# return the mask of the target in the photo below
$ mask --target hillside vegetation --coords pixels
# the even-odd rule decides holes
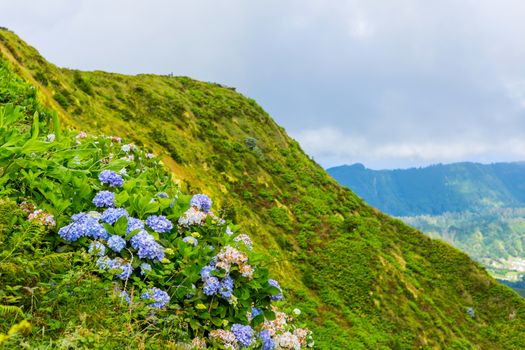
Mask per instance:
[[[525,346],[525,302],[510,289],[499,284],[465,254],[440,241],[436,241],[367,205],[352,192],[336,183],[253,101],[226,87],[182,77],[144,75],[130,76],[100,72],[85,72],[55,67],[10,31],[1,30],[0,35],[1,63],[0,103],[18,104],[27,100],[39,108],[55,111],[64,125],[96,134],[114,135],[129,139],[159,154],[184,193],[205,193],[215,200],[215,214],[237,224],[254,239],[254,249],[270,255],[269,273],[279,280],[286,298],[282,307],[297,307],[314,336],[316,347],[322,349],[410,349],[414,348],[485,349],[519,349]],[[118,334],[104,331],[103,323],[126,326],[129,321],[121,309],[111,308],[107,318],[96,318],[100,325],[91,329],[84,319],[98,312],[80,308],[106,300],[107,290],[92,291],[81,285],[75,292],[82,292],[83,303],[68,302],[70,314],[54,315],[54,320],[36,319],[32,337],[66,338],[64,322],[69,324],[67,340],[79,340],[90,330],[95,333],[82,346],[93,347],[101,340],[118,343]],[[12,299],[9,285],[2,284],[1,304],[20,307],[27,315],[33,315],[41,307],[56,311],[58,301],[47,288],[35,298]],[[143,334],[143,346],[154,348],[156,340],[163,336],[168,337],[179,328],[171,324],[158,324]],[[48,233],[54,237],[49,244],[51,250],[64,243],[56,239],[58,227],[68,223],[64,220]],[[85,268],[87,262],[62,258],[63,262]],[[42,275],[31,288],[53,282]],[[51,211],[54,205],[51,201],[46,209]],[[60,297],[68,300],[67,292]],[[134,334],[141,336],[139,327]]]

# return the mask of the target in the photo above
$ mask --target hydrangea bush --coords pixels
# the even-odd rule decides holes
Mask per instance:
[[[267,268],[263,266],[265,256],[255,251],[250,237],[213,213],[211,199],[205,194],[186,196],[180,193],[166,172],[158,164],[158,160],[135,145],[122,145],[119,138],[95,138],[86,134],[75,138],[78,145],[89,143],[99,149],[102,155],[101,170],[88,179],[90,198],[82,205],[76,205],[83,211],[71,213],[67,221],[59,223],[58,235],[68,249],[77,250],[85,249],[92,257],[93,264],[101,275],[113,281],[116,297],[137,317],[161,324],[169,314],[176,313],[188,335],[184,341],[194,348],[261,349],[297,349],[313,346],[312,335],[308,330],[294,323],[293,317],[279,310],[279,306],[287,306],[282,289],[278,282],[270,278]],[[82,166],[82,159],[77,159],[78,166]]]

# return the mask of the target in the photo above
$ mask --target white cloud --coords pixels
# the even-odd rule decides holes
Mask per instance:
[[[431,140],[424,142],[413,142],[409,141],[391,142],[387,141],[380,143],[375,140],[366,138],[346,135],[339,129],[328,127],[320,129],[310,130],[304,130],[294,134],[294,138],[298,141],[306,152],[310,154],[323,165],[327,167],[345,163],[361,162],[364,157],[368,160],[367,165],[381,167],[381,164],[398,164],[402,166],[407,166],[468,160],[481,161],[490,161],[491,157],[499,157],[500,161],[511,160],[520,160],[525,159],[525,138],[513,138],[501,140],[474,140],[462,139],[453,141],[443,140],[439,141]]]

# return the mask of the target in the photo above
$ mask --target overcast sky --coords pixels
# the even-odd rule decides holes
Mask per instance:
[[[525,160],[525,0],[432,0],[362,1],[328,0],[147,0],[0,0],[0,25],[12,29],[53,63],[65,67],[126,73],[170,73],[227,84],[255,99],[323,166],[360,162],[372,168],[390,168],[469,160],[486,162],[516,160]]]

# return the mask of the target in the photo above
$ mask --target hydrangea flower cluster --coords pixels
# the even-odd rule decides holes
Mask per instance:
[[[66,226],[62,227],[59,231],[59,235],[65,240],[72,243],[82,237],[89,237],[93,239],[107,239],[109,235],[103,225],[99,224],[99,213],[95,212],[91,212],[87,214],[83,213],[76,214],[72,216],[72,222]]]
[[[89,246],[88,252],[92,254],[94,254],[98,256],[104,256],[106,251],[106,248],[104,244],[98,241],[92,241]]]
[[[115,195],[113,192],[107,191],[101,191],[96,194],[96,195],[93,200],[93,204],[95,204],[95,206],[99,208],[108,207],[114,207],[115,203]]]
[[[210,332],[209,337],[214,340],[220,343],[224,346],[225,349],[237,349],[237,340],[233,332],[221,329],[217,329]]]
[[[258,333],[257,337],[261,340],[262,346],[261,350],[272,350],[275,348],[275,344],[268,330],[262,330],[262,331]]]
[[[242,346],[245,347],[249,347],[252,343],[254,340],[254,332],[252,328],[248,325],[245,326],[240,324],[233,324],[231,328],[231,332],[233,333],[235,337],[237,342]]]
[[[115,172],[115,171],[108,170],[104,170],[100,173],[99,178],[102,184],[103,183],[107,184],[112,187],[120,187],[122,186],[124,182],[122,176]]]
[[[163,216],[151,215],[153,216],[149,216],[146,220],[146,224],[154,231],[158,233],[164,233],[168,232],[173,228],[173,224],[167,219]]]
[[[131,217],[128,217],[128,225],[126,233],[128,234],[136,230],[143,230],[145,227],[143,221],[139,219]]]
[[[196,194],[191,198],[190,202],[190,206],[195,208],[206,213],[210,211],[212,205],[212,201],[207,195],[203,194]]]
[[[242,276],[251,279],[253,275],[253,268],[248,263],[248,258],[246,253],[240,251],[230,246],[225,246],[216,256],[214,260],[216,261],[215,266],[228,272],[231,270],[232,264],[237,265]]]
[[[126,245],[126,241],[121,237],[116,235],[112,235],[107,241],[108,247],[113,250],[113,251],[119,253]]]
[[[154,287],[148,290],[141,295],[141,298],[146,300],[150,300],[154,301],[147,306],[160,309],[164,307],[168,304],[170,300],[170,296],[164,291],[158,288]]]
[[[132,237],[130,241],[133,248],[137,250],[139,258],[143,259],[146,258],[151,259],[155,261],[159,261],[163,259],[165,255],[164,249],[160,244],[156,242],[155,238],[146,231],[142,229],[142,231]]]
[[[202,225],[205,222],[208,215],[204,212],[200,211],[194,207],[192,207],[189,209],[179,218],[178,223],[181,226]]]
[[[253,246],[253,244],[250,237],[246,234],[241,234],[234,238],[235,243],[236,242],[240,242],[244,243],[249,250],[252,250]]]
[[[96,263],[97,267],[102,270],[117,270],[116,276],[123,280],[127,279],[132,275],[133,269],[130,263],[125,262],[122,258],[118,257],[112,259],[104,255],[99,258]]]
[[[29,214],[28,219],[30,221],[32,221],[49,228],[56,226],[56,222],[53,215],[45,212],[40,209],[38,209]]]
[[[102,221],[111,225],[112,225],[119,219],[124,216],[129,218],[129,213],[123,208],[108,208],[102,213],[101,218]]]

